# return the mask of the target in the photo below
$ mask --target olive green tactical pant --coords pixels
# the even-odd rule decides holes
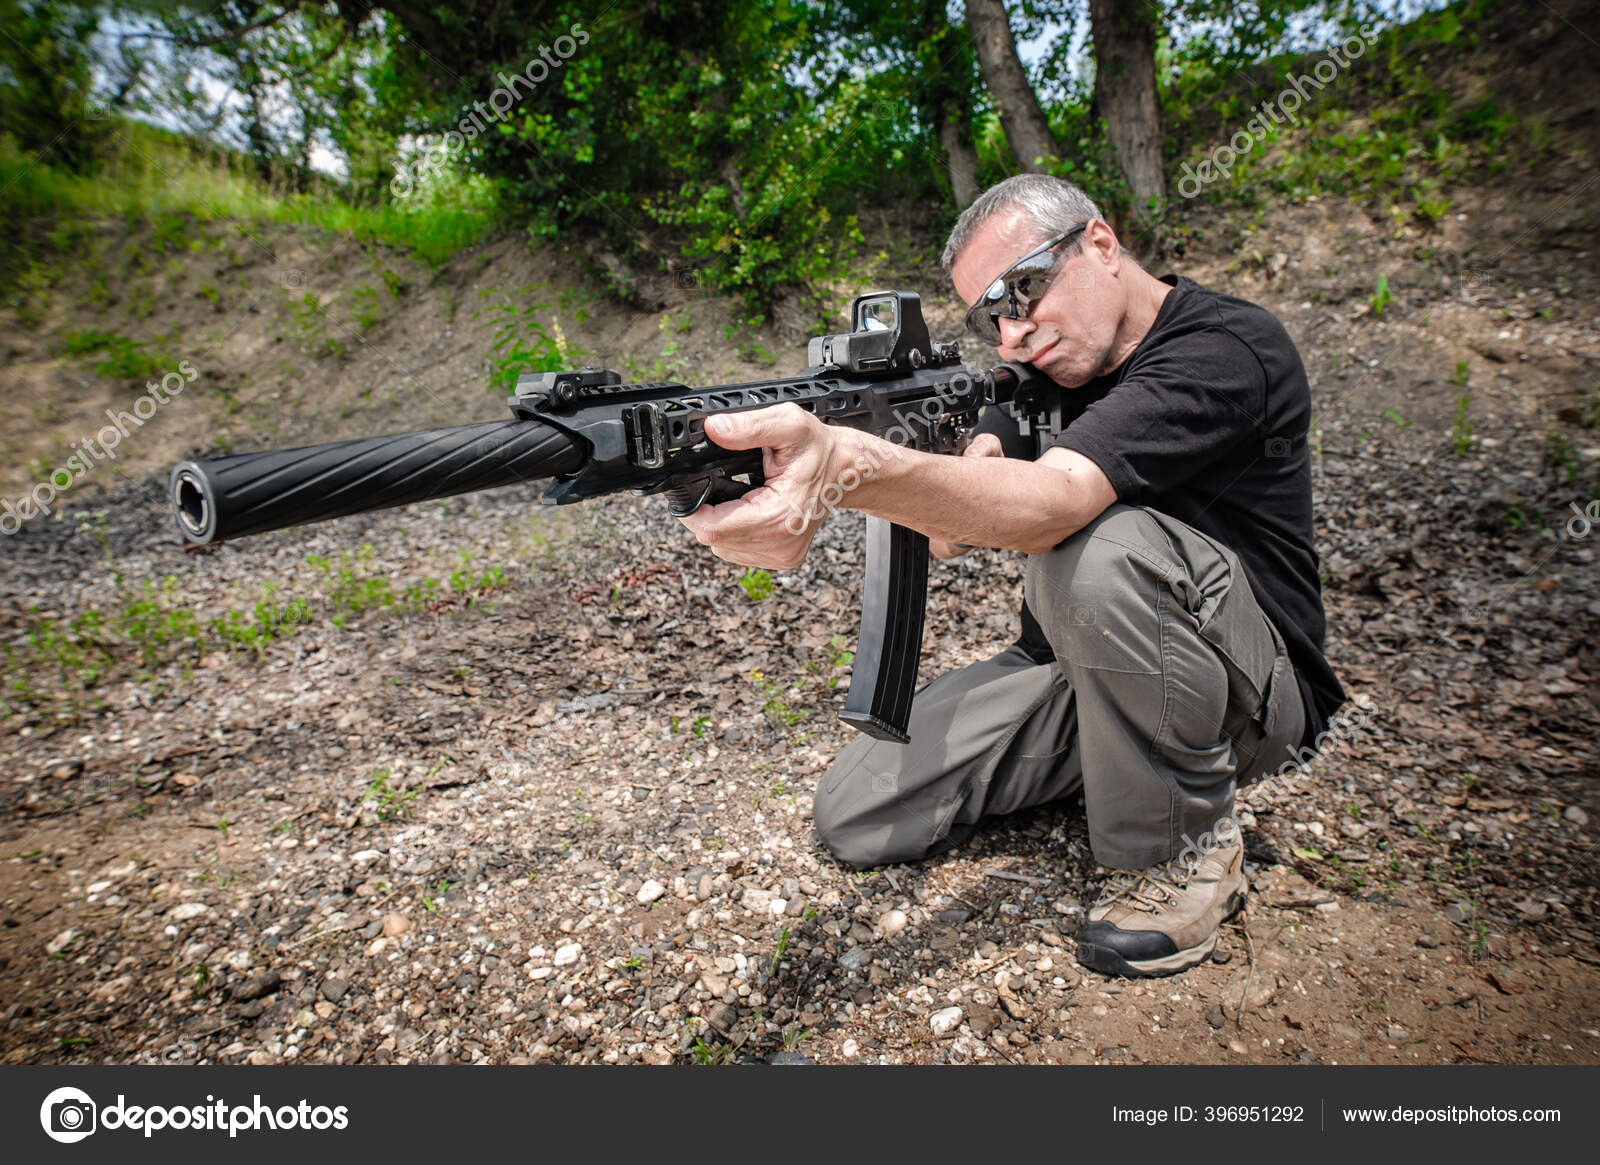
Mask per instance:
[[[821,840],[838,859],[858,868],[914,860],[946,851],[968,838],[978,821],[1083,792],[1093,855],[1105,867],[1139,869],[1173,859],[1231,812],[1235,788],[1279,768],[1300,742],[1306,715],[1283,639],[1260,608],[1235,553],[1186,524],[1151,509],[1115,504],[1073,537],[1028,561],[1024,593],[1057,658],[1038,664],[1015,645],[986,660],[942,675],[919,690],[913,701],[907,745],[860,736],[845,747],[815,789],[814,818]]]

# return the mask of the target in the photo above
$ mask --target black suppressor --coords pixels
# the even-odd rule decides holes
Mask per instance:
[[[179,463],[171,475],[171,492],[177,523],[188,538],[201,544],[523,482],[536,482],[577,471],[585,463],[581,444],[566,433],[536,420],[508,420]]]

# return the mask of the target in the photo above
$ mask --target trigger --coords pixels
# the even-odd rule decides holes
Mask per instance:
[[[672,516],[681,518],[694,513],[705,503],[712,490],[713,478],[708,477],[697,480],[677,483],[669,487],[666,492],[669,500],[669,511]]]

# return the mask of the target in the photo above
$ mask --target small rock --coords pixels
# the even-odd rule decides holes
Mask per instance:
[[[993,1007],[976,1003],[971,1006],[967,1020],[974,1034],[981,1039],[987,1039],[1003,1020],[999,1011]]]
[[[1220,1006],[1212,1006],[1207,1015],[1207,1022],[1214,1029],[1221,1029],[1225,1024],[1226,1018],[1222,1009]]]
[[[737,1019],[737,1014],[733,1008],[725,1003],[717,1003],[711,1007],[707,1013],[706,1018],[711,1027],[726,1035],[731,1031]]]
[[[960,924],[969,920],[972,916],[972,911],[960,909],[950,909],[938,912],[935,916],[936,921],[949,924]]]
[[[1402,1041],[1408,1038],[1408,1032],[1401,1026],[1391,1024],[1386,1031],[1389,1039],[1397,1041]]]
[[[800,1053],[783,1050],[775,1052],[769,1059],[767,1063],[777,1066],[801,1066],[812,1065],[814,1062]]]
[[[1444,914],[1451,923],[1464,923],[1469,915],[1469,909],[1461,903],[1453,903],[1445,909]]]
[[[46,953],[53,956],[61,951],[78,936],[78,932],[73,929],[67,929],[60,932],[51,940],[45,944]]]
[[[406,933],[413,926],[406,916],[396,913],[391,913],[384,916],[381,921],[381,934],[386,937],[397,937]]]
[[[267,970],[235,985],[232,993],[235,1000],[240,1001],[255,1000],[276,990],[281,985],[281,974],[276,970]]]
[[[1055,900],[1052,904],[1052,909],[1063,915],[1082,913],[1083,908],[1080,904],[1069,899],[1064,898]]]
[[[1247,1053],[1247,1047],[1236,1038],[1235,1040],[1230,1040],[1228,1046],[1230,1050],[1237,1054],[1243,1055]]]
[[[168,913],[168,917],[177,921],[185,921],[206,913],[211,909],[203,902],[186,902],[174,906]]]
[[[265,1005],[259,998],[242,1003],[238,1009],[238,1013],[242,1018],[251,1019],[259,1017],[265,1009]]]
[[[646,905],[660,899],[666,892],[666,887],[661,883],[652,879],[645,881],[635,896],[640,904]]]
[[[1525,898],[1514,903],[1517,910],[1526,917],[1536,919],[1544,917],[1548,911],[1548,907],[1546,903],[1533,900],[1529,898]]]
[[[865,950],[858,946],[851,948],[839,957],[838,963],[841,968],[848,970],[855,970],[860,968],[865,960]]]
[[[1565,819],[1581,827],[1587,825],[1589,819],[1587,813],[1579,806],[1573,805],[1566,808],[1564,815]]]
[[[885,938],[892,938],[905,928],[908,922],[908,918],[904,912],[898,909],[892,909],[883,915],[879,920],[879,925],[883,930]]]
[[[326,980],[322,985],[321,992],[324,999],[331,1003],[339,1003],[349,990],[349,982],[342,979],[334,978]]]
[[[553,960],[554,966],[563,966],[575,963],[581,955],[581,944],[565,944],[557,948]]]
[[[1438,948],[1440,944],[1440,940],[1430,932],[1425,931],[1416,939],[1416,945],[1424,949],[1434,949]]]
[[[1330,1025],[1330,1029],[1333,1034],[1350,1041],[1359,1041],[1362,1037],[1361,1032],[1356,1028],[1348,1024],[1340,1022],[1335,1022]]]
[[[955,1030],[961,1023],[963,1019],[962,1009],[958,1006],[952,1006],[940,1010],[932,1014],[929,1019],[930,1027],[935,1035],[946,1035]]]

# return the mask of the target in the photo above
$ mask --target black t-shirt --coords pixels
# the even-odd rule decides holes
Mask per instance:
[[[1299,354],[1280,321],[1260,306],[1201,287],[1185,277],[1168,275],[1162,281],[1172,285],[1147,336],[1118,369],[1079,388],[1062,390],[1062,432],[1040,440],[1020,435],[1017,421],[1001,408],[986,409],[977,430],[999,435],[1007,456],[1033,459],[1051,444],[1073,449],[1092,459],[1107,476],[1121,502],[1151,507],[1189,524],[1237,553],[1257,600],[1286,642],[1308,716],[1302,744],[1310,746],[1347,696],[1322,653],[1325,630],[1318,561],[1313,542],[1308,439],[1310,408],[1308,383]],[[1045,662],[1054,656],[1034,616],[1023,603],[1020,645],[1035,660]]]

